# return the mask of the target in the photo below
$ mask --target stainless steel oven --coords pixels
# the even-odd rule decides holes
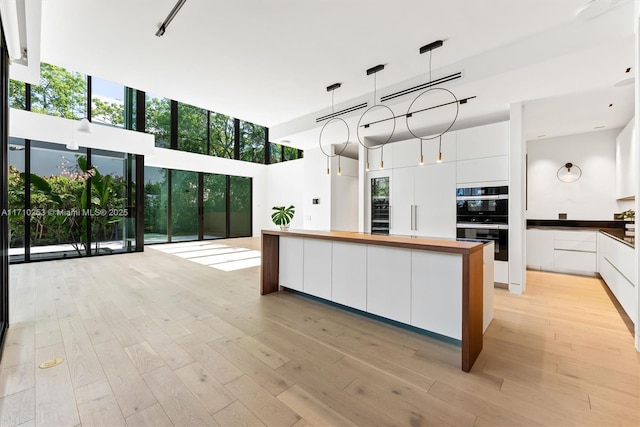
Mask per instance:
[[[457,223],[464,223],[508,224],[508,186],[500,187],[486,187],[464,188],[458,188],[456,196],[457,206]]]
[[[480,224],[476,223],[472,224],[465,224],[457,223],[457,238],[462,240],[466,239],[492,241],[494,242],[494,259],[500,261],[508,261],[508,225],[502,224]]]
[[[462,239],[476,239],[493,241],[495,246],[495,260],[508,261],[508,186],[495,186],[493,187],[480,187],[458,188],[456,192],[457,210],[457,238]]]

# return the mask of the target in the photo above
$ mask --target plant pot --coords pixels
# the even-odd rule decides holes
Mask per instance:
[[[282,231],[288,231],[289,229],[289,224],[285,224],[287,225],[280,225],[281,232]]]

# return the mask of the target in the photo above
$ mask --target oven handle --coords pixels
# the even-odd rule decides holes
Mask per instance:
[[[456,226],[458,228],[482,229],[489,229],[508,230],[508,224],[486,224],[466,223],[457,223]]]
[[[508,195],[504,194],[500,195],[494,195],[472,196],[458,196],[457,195],[456,200],[508,200]]]

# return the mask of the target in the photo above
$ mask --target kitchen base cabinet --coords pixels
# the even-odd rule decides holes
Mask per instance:
[[[411,250],[406,249],[390,248],[368,245],[367,250],[367,312],[404,323],[410,324],[411,318]]]
[[[302,238],[290,237],[281,237],[279,245],[279,285],[285,287],[303,292],[303,285],[304,281],[303,270],[304,261],[303,254],[304,243]]]
[[[367,311],[367,247],[363,245],[339,242],[333,242],[332,265],[331,271],[332,295],[331,301],[358,309],[358,310]]]
[[[451,288],[450,284],[462,282],[462,256],[458,254],[437,253],[422,251],[412,251],[411,258],[411,325],[461,340],[462,308],[451,311],[450,307],[460,306],[462,299],[462,287]]]
[[[548,271],[553,271],[586,275],[595,275],[597,270],[597,231],[591,230],[531,229],[526,231],[527,243],[527,250],[526,261],[527,268]]]
[[[598,233],[598,267],[599,273],[624,310],[635,324],[637,317],[638,304],[637,293],[637,277],[634,263],[635,259],[635,249],[602,233]]]
[[[304,239],[303,248],[303,291],[311,295],[330,300],[332,292],[332,243],[329,241],[325,241],[308,239]]]

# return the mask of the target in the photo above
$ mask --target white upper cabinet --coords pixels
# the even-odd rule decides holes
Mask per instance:
[[[497,156],[485,158],[466,160],[457,162],[457,184],[472,183],[486,183],[494,181],[508,181],[509,177],[509,160],[508,156]]]
[[[457,132],[457,160],[462,160],[477,159],[498,156],[508,156],[509,152],[509,122],[507,121],[467,129],[463,129]]]
[[[632,142],[635,131],[635,119],[632,119],[618,136],[616,139],[616,199],[634,199],[637,191],[636,185],[637,167],[635,160],[635,146]]]
[[[441,147],[442,153],[442,162],[455,162],[457,149],[456,142],[456,132],[449,132],[442,136],[442,140],[441,145],[439,138],[422,141],[422,152],[425,165],[437,163],[439,150]],[[420,164],[420,140],[415,139],[397,142],[390,144],[393,151],[393,167],[396,168],[416,166]]]

